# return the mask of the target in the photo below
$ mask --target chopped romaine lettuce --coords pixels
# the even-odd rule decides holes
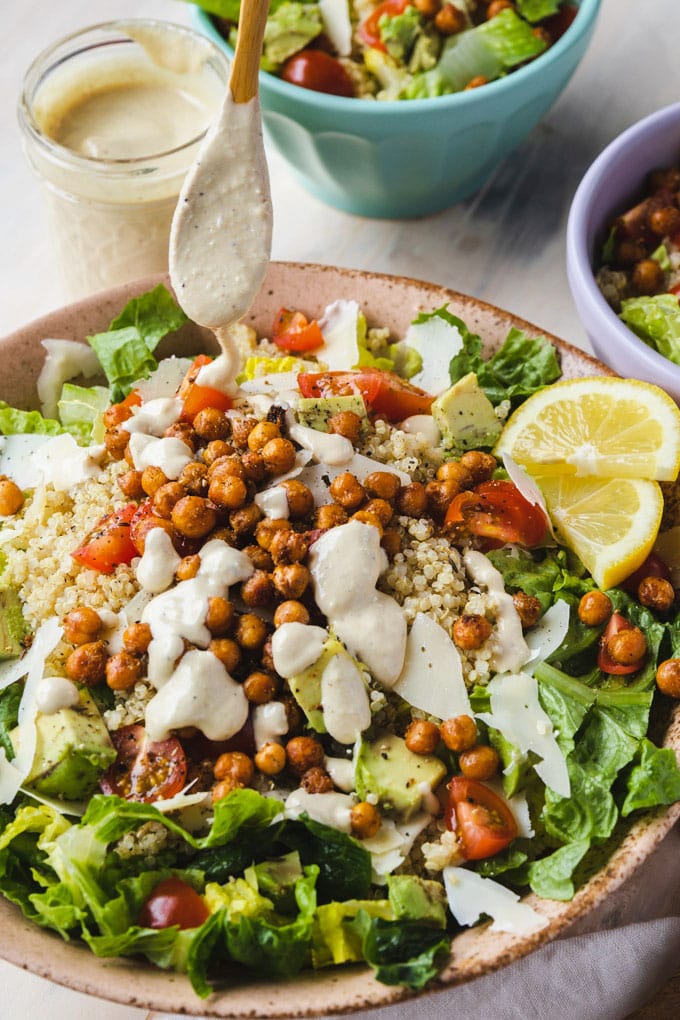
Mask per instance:
[[[536,23],[557,13],[562,3],[562,0],[516,0],[516,6],[519,14],[531,23]]]
[[[633,331],[643,341],[674,363],[680,365],[680,304],[676,295],[669,294],[661,294],[653,296],[645,296],[626,299],[622,303],[620,317]]]
[[[414,6],[408,5],[402,13],[394,15],[383,14],[379,20],[378,24],[381,40],[387,51],[394,59],[403,64],[408,63],[412,51],[417,39],[422,34],[422,17]]]
[[[279,70],[283,63],[291,56],[304,48],[323,31],[323,24],[318,5],[285,0],[270,11],[265,28],[263,53],[261,63],[263,69],[271,72]]]
[[[96,386],[87,388],[65,382],[58,405],[59,418],[65,430],[71,433],[78,442],[87,446],[90,442],[103,442],[104,430],[102,414],[110,402],[110,394],[108,388]]]
[[[559,378],[561,373],[556,350],[548,341],[541,337],[530,338],[523,332],[513,327],[501,348],[487,361],[481,355],[482,343],[480,338],[468,330],[463,322],[456,320],[463,337],[463,350],[452,359],[450,367],[451,382],[455,383],[469,373],[474,371],[480,385],[491,402],[496,405],[508,399],[514,407],[537,390]]]
[[[44,418],[38,411],[26,411],[11,407],[3,401],[0,401],[0,433],[5,435],[26,434],[59,435],[66,431],[60,422],[53,419]]]

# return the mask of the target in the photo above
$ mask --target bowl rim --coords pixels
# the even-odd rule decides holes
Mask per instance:
[[[645,343],[621,320],[607,302],[596,284],[593,262],[594,254],[590,249],[597,234],[604,225],[604,218],[594,216],[593,200],[601,197],[595,192],[611,165],[622,162],[629,148],[651,131],[661,133],[668,124],[680,122],[680,100],[653,112],[632,124],[612,140],[595,159],[585,173],[574,195],[568,218],[566,235],[567,267],[570,286],[576,305],[581,307],[586,306],[588,313],[593,315],[596,321],[588,327],[612,331],[625,343],[631,346],[640,360],[662,378],[664,372],[680,378],[680,367]],[[638,180],[631,182],[631,194],[642,186],[644,174]]]
[[[469,107],[484,101],[484,97],[492,99],[505,90],[520,89],[526,82],[529,86],[535,77],[577,45],[593,28],[602,0],[578,0],[579,15],[556,43],[534,60],[501,78],[486,84],[483,89],[474,89],[442,96],[405,100],[383,100],[358,104],[355,97],[336,96],[307,89],[285,82],[270,72],[260,71],[260,86],[263,93],[266,89],[281,98],[294,102],[299,106],[311,109],[325,108],[331,113],[354,111],[360,119],[371,118],[377,109],[383,112],[377,115],[387,120],[403,114],[405,108],[419,115],[436,103],[435,109],[445,111],[452,107]],[[192,12],[192,20],[212,39],[225,47],[229,56],[233,58],[233,49],[214,26],[211,14],[197,6]]]

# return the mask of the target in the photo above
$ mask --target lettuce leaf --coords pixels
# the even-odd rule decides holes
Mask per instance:
[[[5,435],[26,434],[58,435],[66,431],[60,422],[56,420],[45,418],[37,411],[27,411],[14,408],[0,400],[0,433]]]
[[[93,441],[103,441],[104,431],[102,416],[110,401],[110,394],[108,388],[99,386],[83,387],[70,383],[64,383],[58,405],[59,419],[64,429],[72,434],[81,445],[87,445]]]
[[[528,21],[534,24],[557,13],[563,0],[516,0],[516,6],[520,15]]]
[[[671,748],[659,748],[644,737],[640,743],[640,755],[627,780],[627,793],[621,809],[622,816],[626,817],[636,810],[674,803],[680,799],[680,771],[675,753]]]
[[[377,980],[388,985],[401,985],[415,991],[422,989],[438,972],[447,960],[450,952],[451,937],[438,929],[406,921],[391,921],[369,915],[368,911],[360,910],[351,925],[362,940],[362,957],[373,967]]]
[[[669,294],[629,298],[622,302],[620,317],[640,339],[674,363],[680,365],[680,305],[676,296]]]
[[[566,901],[573,899],[575,891],[573,876],[574,871],[590,848],[590,841],[586,838],[567,843],[551,854],[532,863],[528,868],[529,883],[534,893],[545,898]]]
[[[456,321],[464,341],[463,350],[452,359],[449,370],[452,384],[471,372],[476,374],[480,385],[491,402],[495,405],[509,399],[514,407],[533,393],[559,378],[561,372],[556,350],[546,339],[541,337],[531,338],[513,326],[501,348],[487,361],[481,357],[482,344],[481,339]]]

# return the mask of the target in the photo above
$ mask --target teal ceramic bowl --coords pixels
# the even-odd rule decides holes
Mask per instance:
[[[428,214],[455,204],[480,189],[497,166],[525,139],[563,91],[582,58],[593,32],[601,0],[581,0],[579,14],[562,38],[535,61],[498,80],[474,90],[436,98],[404,101],[372,101],[333,96],[292,85],[264,71],[260,75],[260,91],[265,131],[304,188],[325,202],[344,211],[369,217],[406,218]],[[199,28],[232,53],[206,13],[198,10],[193,17]]]

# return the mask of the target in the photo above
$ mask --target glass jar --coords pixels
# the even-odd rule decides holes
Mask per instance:
[[[227,89],[229,62],[221,50],[207,38],[186,27],[156,20],[133,20],[100,24],[72,34],[40,53],[25,75],[18,113],[27,159],[42,183],[52,243],[66,296],[72,300],[123,282],[167,270],[170,225],[182,182],[207,128]]]

